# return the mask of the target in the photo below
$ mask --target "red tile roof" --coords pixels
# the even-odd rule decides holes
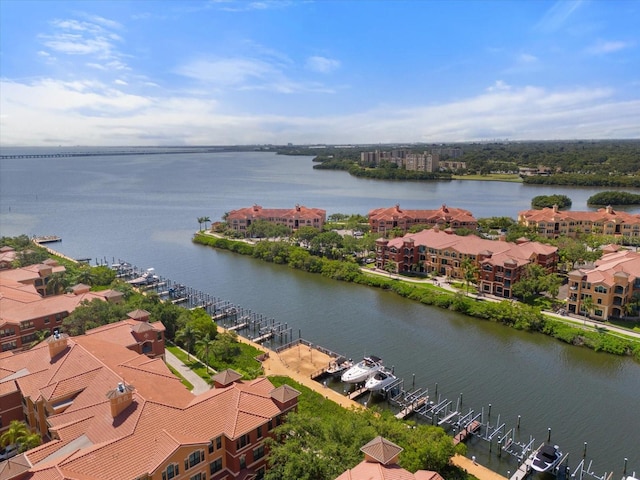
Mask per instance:
[[[276,389],[267,378],[261,378],[248,382],[235,382],[224,388],[212,389],[198,396],[191,394],[169,370],[162,360],[147,358],[109,340],[108,332],[131,331],[132,320],[126,320],[111,328],[100,328],[85,335],[66,339],[68,348],[51,360],[46,340],[29,351],[0,356],[0,385],[18,385],[23,394],[35,400],[41,398],[55,403],[57,398],[71,397],[72,401],[65,411],[48,417],[50,428],[59,438],[28,452],[25,457],[33,464],[30,479],[118,480],[137,477],[155,471],[176,449],[189,448],[185,452],[192,451],[195,444],[205,446],[215,437],[223,435],[233,440],[254,430],[282,412],[273,397],[282,394],[286,398],[295,398],[297,392],[292,389]],[[131,402],[115,419],[111,415],[111,401],[106,394],[120,383],[135,386]],[[131,455],[135,451],[140,451],[141,445],[146,447],[145,455]]]

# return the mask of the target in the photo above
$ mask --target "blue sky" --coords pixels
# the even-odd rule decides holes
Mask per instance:
[[[634,0],[490,0],[345,1],[338,0],[70,1],[0,0],[0,145],[184,145],[436,142],[560,139],[640,138],[640,1]]]

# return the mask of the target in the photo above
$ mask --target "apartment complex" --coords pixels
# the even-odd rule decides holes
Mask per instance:
[[[529,210],[518,212],[518,222],[525,226],[534,228],[539,235],[549,238],[556,238],[560,236],[566,236],[574,238],[580,233],[590,234],[590,233],[616,236],[635,237],[640,237],[640,215],[615,211],[610,205],[593,212],[585,211],[560,211],[557,206],[535,210]]]
[[[439,162],[441,156],[437,153],[426,152],[420,153],[413,153],[408,150],[403,150],[383,151],[361,152],[360,165],[377,167],[384,163],[390,163],[395,164],[399,167],[411,171],[434,172],[439,171],[440,167]]]
[[[215,388],[196,396],[189,392],[171,372],[160,357],[151,358],[127,348],[126,332],[155,340],[165,330],[160,321],[130,320],[92,330],[78,337],[56,334],[31,349],[17,353],[7,352],[0,354],[0,414],[4,426],[12,419],[25,420],[31,429],[44,434],[45,443],[0,465],[0,477],[15,480],[172,480],[262,479],[266,468],[266,439],[289,411],[296,409],[299,392],[287,386],[275,388],[266,377],[243,383],[234,371],[220,372],[214,379]]]
[[[42,296],[42,288],[47,282],[48,276],[41,277],[43,271],[52,272],[58,268],[47,265],[34,265],[20,269],[6,270],[0,272],[0,338],[1,352],[24,348],[38,339],[36,332],[45,330],[52,334],[61,327],[63,320],[83,302],[97,300],[113,302],[118,302],[122,300],[122,293],[112,290],[105,290],[97,292],[91,292],[89,286],[80,284],[73,287],[70,293],[52,296]]]
[[[308,208],[303,206],[297,205],[292,209],[266,209],[258,205],[231,211],[226,215],[226,221],[230,228],[246,235],[248,227],[254,222],[258,220],[266,221],[278,225],[282,225],[287,227],[294,231],[301,227],[306,226],[313,227],[321,231],[326,221],[326,211],[318,208]]]
[[[640,292],[640,254],[626,249],[611,249],[595,262],[594,268],[574,270],[568,274],[568,282],[569,288],[567,302],[567,310],[571,313],[589,315],[598,320],[606,320],[612,317],[622,317],[629,314],[637,315],[637,296]]]
[[[457,147],[453,148],[433,148],[427,151],[420,153],[415,153],[407,149],[397,149],[389,151],[380,151],[380,150],[360,152],[360,166],[378,167],[383,163],[390,163],[395,164],[399,167],[408,170],[430,172],[436,172],[440,170],[449,170],[466,169],[466,163],[461,161],[454,160],[462,156],[463,152],[461,148]]]
[[[353,468],[346,471],[337,477],[335,480],[410,480],[443,480],[442,476],[436,472],[423,470],[418,470],[414,474],[400,467],[398,463],[399,456],[403,449],[397,445],[389,441],[379,435],[360,449],[364,454],[364,460]]]
[[[450,207],[443,205],[438,209],[432,210],[415,210],[401,209],[397,203],[394,207],[374,209],[369,212],[369,225],[372,232],[384,233],[395,229],[399,229],[405,233],[412,227],[418,225],[438,227],[444,228],[449,227],[453,229],[466,228],[472,230],[477,230],[477,221],[473,216],[470,211],[462,209]]]
[[[471,260],[479,269],[477,281],[479,291],[507,298],[512,298],[512,285],[519,280],[528,264],[535,263],[543,267],[549,272],[554,272],[558,261],[557,247],[542,244],[523,239],[516,243],[507,242],[502,240],[485,240],[474,235],[460,236],[436,228],[392,239],[379,239],[376,243],[376,268],[389,270],[389,264],[396,273],[412,272],[433,273],[456,279],[463,279],[462,263],[467,259]]]

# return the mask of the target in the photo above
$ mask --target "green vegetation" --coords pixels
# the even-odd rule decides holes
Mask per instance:
[[[42,443],[42,439],[38,433],[33,433],[24,422],[16,420],[12,420],[9,425],[8,429],[4,431],[0,437],[0,446],[15,445],[19,445],[18,451],[23,452],[40,445]]]
[[[277,153],[314,156],[314,162],[319,163],[315,168],[339,169],[349,171],[354,166],[361,169],[357,164],[363,151],[406,149],[414,153],[422,153],[434,148],[461,147],[464,153],[458,160],[466,162],[466,170],[456,171],[454,178],[485,180],[515,181],[521,167],[531,168],[546,167],[553,174],[527,176],[520,181],[529,184],[640,187],[640,158],[637,154],[640,144],[639,140],[613,140],[609,141],[558,141],[522,142],[471,143],[444,145],[420,143],[409,145],[365,145],[346,148],[328,146],[321,150],[296,146],[279,148]],[[361,174],[378,178],[396,178],[391,170],[402,171],[396,167],[382,165],[378,167],[370,166]]]
[[[615,191],[604,191],[590,197],[587,201],[588,205],[604,206],[613,205],[636,205],[640,204],[640,194],[635,194],[627,192]]]
[[[271,480],[330,480],[361,462],[364,458],[360,448],[374,438],[379,435],[405,449],[400,456],[400,466],[412,472],[421,469],[438,471],[449,480],[463,480],[467,478],[466,473],[450,465],[450,458],[456,453],[464,454],[466,447],[462,444],[455,448],[451,439],[441,427],[399,421],[388,411],[383,412],[371,409],[347,410],[318,394],[286,377],[269,377],[273,384],[278,386],[286,383],[301,392],[298,411],[287,414],[287,422],[275,428],[275,437],[286,441],[268,440],[270,449],[269,462],[270,467],[264,479]]]
[[[550,208],[557,205],[558,209],[563,209],[570,208],[572,204],[571,199],[565,195],[555,194],[557,195],[542,195],[534,197],[531,202],[531,207],[534,209]]]
[[[636,175],[631,176],[627,176],[603,174],[592,174],[568,173],[566,174],[558,174],[546,176],[528,176],[523,179],[524,184],[549,185],[582,186],[611,187],[623,187],[640,188],[640,176]]]

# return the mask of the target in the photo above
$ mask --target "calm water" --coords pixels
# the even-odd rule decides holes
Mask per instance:
[[[587,456],[597,474],[614,470],[614,479],[621,477],[625,457],[629,458],[629,470],[640,471],[640,366],[635,362],[568,346],[539,335],[528,334],[406,301],[386,292],[331,281],[320,277],[191,244],[190,240],[201,215],[218,221],[225,212],[257,203],[265,207],[286,208],[299,204],[327,209],[328,213],[357,213],[366,215],[370,209],[398,204],[406,208],[437,208],[442,204],[469,209],[476,217],[505,216],[516,217],[519,210],[528,209],[532,196],[559,193],[570,196],[575,210],[587,210],[586,200],[600,189],[535,187],[518,184],[481,182],[401,183],[356,179],[343,172],[314,171],[309,157],[288,157],[265,153],[176,154],[74,158],[3,160],[0,166],[0,235],[60,235],[64,240],[53,247],[70,256],[127,260],[141,267],[152,267],[160,274],[300,329],[304,338],[354,358],[376,353],[410,384],[414,374],[416,387],[427,387],[454,401],[463,392],[464,406],[478,411],[491,405],[493,425],[499,420],[512,429],[521,415],[520,440],[546,440],[548,427],[552,429],[552,440],[571,453],[569,465],[575,466],[582,456],[584,442],[588,442]],[[484,463],[504,473],[515,470],[513,460],[488,455],[488,444],[474,441],[473,452]]]

